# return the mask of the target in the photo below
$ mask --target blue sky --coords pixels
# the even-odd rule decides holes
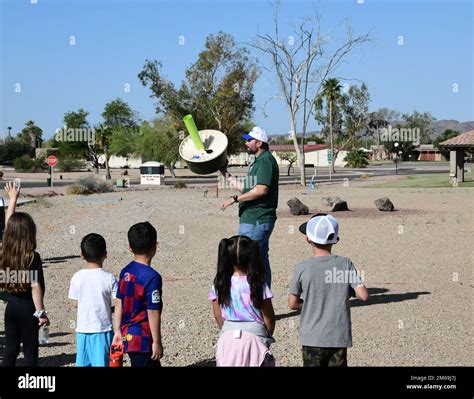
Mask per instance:
[[[12,133],[20,131],[27,120],[32,119],[44,130],[44,136],[49,139],[61,125],[64,113],[82,107],[90,112],[90,123],[97,123],[106,103],[120,96],[145,120],[153,119],[155,112],[149,89],[142,87],[137,77],[146,59],[156,59],[162,62],[164,75],[178,86],[184,77],[184,70],[196,60],[207,35],[222,31],[232,34],[239,43],[251,42],[258,33],[273,32],[272,8],[268,0],[237,1],[233,0],[205,1],[177,0],[173,1],[129,0],[0,0],[1,90],[0,117],[0,139],[7,133],[7,126],[13,126]],[[360,5],[357,0],[319,2],[324,6],[323,30],[335,38],[341,37],[340,23],[348,18],[355,34],[371,33],[373,42],[354,52],[337,72],[336,76],[366,82],[371,96],[370,111],[386,106],[402,112],[427,111],[438,119],[474,120],[473,89],[473,6],[470,0],[438,1],[394,1],[366,0]],[[267,105],[265,118],[260,109],[268,98],[279,94],[274,75],[264,71],[255,86],[257,111],[252,119],[272,134],[287,133],[290,127],[288,113],[283,103],[274,100]],[[312,13],[315,1],[283,1],[280,13],[283,35],[290,36],[289,23]],[[398,45],[398,36],[403,36],[404,45]],[[75,37],[75,45],[70,45],[70,35]],[[179,36],[184,36],[184,45],[179,44]],[[21,92],[14,91],[18,82],[21,86]],[[127,82],[130,86],[130,92],[123,91]],[[458,84],[458,92],[453,92],[453,84]],[[260,54],[254,53],[262,61],[266,61]]]

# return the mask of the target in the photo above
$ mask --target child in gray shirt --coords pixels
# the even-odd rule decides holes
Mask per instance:
[[[351,321],[349,299],[354,290],[356,296],[363,301],[367,301],[368,293],[363,281],[352,262],[349,258],[331,254],[332,245],[339,241],[338,232],[339,228],[337,220],[333,216],[324,214],[317,214],[306,223],[302,224],[299,229],[306,236],[306,240],[311,246],[313,256],[299,263],[295,267],[293,278],[289,291],[288,304],[291,310],[301,310],[300,331],[300,340],[302,347],[304,367],[310,367],[347,366],[347,347],[352,347]]]

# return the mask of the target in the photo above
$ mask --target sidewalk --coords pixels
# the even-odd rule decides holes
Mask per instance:
[[[19,198],[17,201],[17,206],[21,206],[29,203],[33,203],[37,201],[36,200],[35,198]],[[6,209],[9,205],[9,199],[5,198],[5,207]]]

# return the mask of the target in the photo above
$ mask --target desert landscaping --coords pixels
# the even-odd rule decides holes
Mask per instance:
[[[272,289],[277,320],[273,350],[278,366],[302,366],[298,335],[299,315],[287,308],[287,293],[294,265],[311,254],[298,228],[309,216],[291,216],[286,202],[295,196],[309,207],[310,214],[330,210],[321,198],[336,195],[347,201],[350,211],[332,213],[339,220],[341,241],[334,247],[334,253],[350,257],[364,277],[371,296],[366,303],[351,299],[354,347],[348,351],[349,366],[473,366],[472,273],[472,250],[473,216],[472,189],[459,187],[423,189],[366,188],[367,182],[354,182],[344,185],[340,183],[319,186],[308,195],[295,185],[281,186],[277,222],[270,244],[270,258],[273,274]],[[217,199],[215,191],[207,187],[177,189],[165,186],[87,196],[60,195],[42,198],[17,208],[32,215],[38,227],[38,250],[44,262],[46,285],[45,303],[51,319],[49,343],[40,347],[40,366],[75,366],[75,311],[67,296],[70,279],[84,264],[79,257],[80,239],[89,232],[101,233],[107,241],[108,257],[104,267],[116,275],[132,258],[128,250],[126,231],[133,223],[149,220],[158,230],[159,249],[152,266],[163,276],[163,366],[213,366],[218,333],[207,297],[215,274],[218,240],[238,233],[237,207],[228,208],[224,213],[219,209],[224,197],[230,196],[233,191],[221,190]],[[389,197],[396,207],[394,212],[381,212],[373,205],[376,198]],[[0,321],[0,343],[3,338],[3,317]],[[0,314],[5,311],[5,303],[0,301]]]

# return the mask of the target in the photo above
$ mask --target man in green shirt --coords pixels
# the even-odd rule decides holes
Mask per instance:
[[[268,138],[266,131],[259,127],[255,127],[247,134],[243,135],[246,143],[247,152],[255,155],[255,160],[251,163],[246,177],[243,181],[230,175],[225,167],[220,172],[228,178],[230,185],[238,189],[242,194],[233,196],[222,204],[222,210],[235,203],[239,203],[239,214],[240,222],[238,234],[247,236],[259,242],[262,252],[262,256],[266,274],[267,285],[271,286],[271,272],[268,254],[270,237],[276,221],[276,210],[278,202],[279,169],[275,159],[269,151]]]

